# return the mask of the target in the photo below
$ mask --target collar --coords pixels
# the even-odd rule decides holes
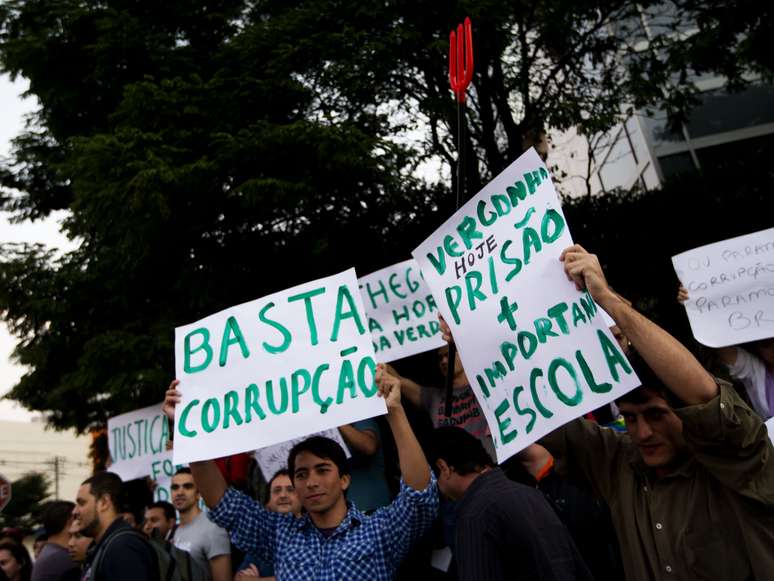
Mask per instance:
[[[350,529],[363,523],[368,518],[349,501],[347,501],[347,513],[330,538],[344,533]],[[300,518],[294,518],[293,526],[298,530],[309,529],[318,529],[307,512]]]

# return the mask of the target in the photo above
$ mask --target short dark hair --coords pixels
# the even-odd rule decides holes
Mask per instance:
[[[91,494],[98,499],[106,495],[110,497],[114,508],[119,513],[124,512],[123,508],[124,504],[122,495],[123,491],[123,483],[121,479],[117,474],[110,472],[100,472],[83,481],[82,485],[90,485]]]
[[[294,481],[295,465],[295,461],[298,454],[302,452],[308,452],[314,455],[331,461],[337,466],[340,476],[348,475],[350,472],[345,452],[337,442],[329,438],[321,436],[313,436],[296,444],[291,450],[288,457],[288,470],[291,481]]]
[[[631,403],[635,405],[641,405],[648,401],[654,395],[661,397],[673,408],[679,408],[684,404],[666,386],[645,361],[639,353],[632,349],[627,356],[633,370],[636,374],[640,381],[641,385],[617,398],[616,399],[616,404],[625,403]]]
[[[75,505],[72,501],[56,500],[45,504],[41,514],[41,522],[46,532],[47,536],[55,535],[63,531],[67,526],[71,518]]]
[[[20,579],[30,579],[32,570],[32,561],[28,551],[23,545],[12,542],[4,542],[0,544],[0,551],[5,550],[10,553],[20,566]]]
[[[190,467],[180,467],[175,471],[174,475],[185,474],[193,475],[192,474]]]
[[[166,501],[155,501],[146,507],[146,511],[151,509],[158,508],[163,510],[166,519],[176,519],[176,512],[174,506],[170,503]]]
[[[479,471],[484,468],[493,466],[493,462],[480,440],[463,429],[455,426],[443,426],[434,430],[430,440],[430,449],[431,465],[434,471],[438,473],[437,460],[441,459],[459,474],[464,475]]]
[[[268,480],[266,488],[264,493],[263,504],[267,504],[269,502],[271,495],[271,488],[273,483],[278,477],[282,476],[286,476],[292,480],[289,471],[285,468],[280,469]]]

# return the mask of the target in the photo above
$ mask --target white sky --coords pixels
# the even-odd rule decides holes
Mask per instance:
[[[7,75],[0,75],[0,111],[4,112],[0,118],[0,156],[7,157],[10,151],[10,140],[20,133],[24,126],[24,116],[36,107],[35,99],[22,99],[21,94],[29,87],[25,79],[18,79],[13,83]],[[41,242],[53,247],[62,248],[72,248],[72,244],[59,230],[59,223],[64,215],[60,213],[46,220],[32,223],[10,224],[6,213],[0,212],[0,243],[9,242]],[[9,360],[16,341],[8,332],[4,324],[0,322],[0,396],[8,392],[23,374],[25,369]],[[0,420],[29,421],[33,414],[14,403],[6,400],[0,400]]]

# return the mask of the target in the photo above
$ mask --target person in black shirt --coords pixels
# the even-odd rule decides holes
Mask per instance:
[[[103,472],[95,475],[83,482],[78,492],[73,516],[80,526],[80,534],[94,538],[94,543],[87,554],[84,579],[91,581],[136,581],[141,580],[158,581],[158,562],[154,551],[147,541],[124,520],[121,513],[122,481],[115,473]]]
[[[501,470],[492,466],[492,462],[479,440],[458,427],[443,427],[435,430],[432,445],[433,466],[441,493],[457,503],[455,542],[455,557],[460,581],[536,580],[565,581],[586,581],[592,578],[567,530],[540,491],[509,480]]]

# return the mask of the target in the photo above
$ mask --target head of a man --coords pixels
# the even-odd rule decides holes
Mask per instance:
[[[165,539],[170,531],[174,526],[176,522],[176,515],[174,506],[170,503],[165,501],[158,501],[149,505],[145,510],[142,531],[150,537],[154,529],[158,530],[160,538]]]
[[[295,445],[288,456],[288,469],[302,506],[310,513],[325,513],[336,507],[346,505],[346,491],[350,484],[349,466],[344,451],[338,443],[328,438],[318,436],[313,436]]]
[[[86,536],[99,539],[105,531],[109,527],[122,511],[122,482],[119,476],[110,472],[101,472],[85,480],[80,487],[77,494],[75,507],[73,511],[73,517],[78,522],[81,533]]]
[[[645,363],[635,351],[629,354],[630,361],[642,384],[642,385],[619,398],[616,402],[625,421],[627,431],[632,441],[637,447],[645,465],[659,473],[667,472],[684,458],[687,448],[682,433],[682,422],[672,409],[679,404],[675,397]]]
[[[434,430],[431,441],[431,465],[436,475],[439,489],[442,494],[452,500],[458,500],[464,495],[468,487],[478,474],[493,466],[492,460],[479,439],[459,427],[445,426]]]
[[[172,496],[172,502],[175,508],[181,513],[186,513],[192,510],[198,510],[198,504],[200,495],[192,474],[190,468],[184,467],[178,469],[172,478],[170,489]]]
[[[93,538],[83,535],[79,527],[79,523],[74,521],[68,529],[69,537],[67,545],[68,552],[73,560],[79,563],[84,563],[86,559],[86,554]]]
[[[268,509],[274,512],[300,514],[301,510],[301,503],[287,469],[280,469],[272,478],[268,483],[267,496],[265,504]]]
[[[75,504],[68,501],[57,500],[49,502],[45,505],[41,514],[41,523],[45,529],[48,540],[55,542],[63,546],[66,544],[68,535],[67,531],[72,523]]]

